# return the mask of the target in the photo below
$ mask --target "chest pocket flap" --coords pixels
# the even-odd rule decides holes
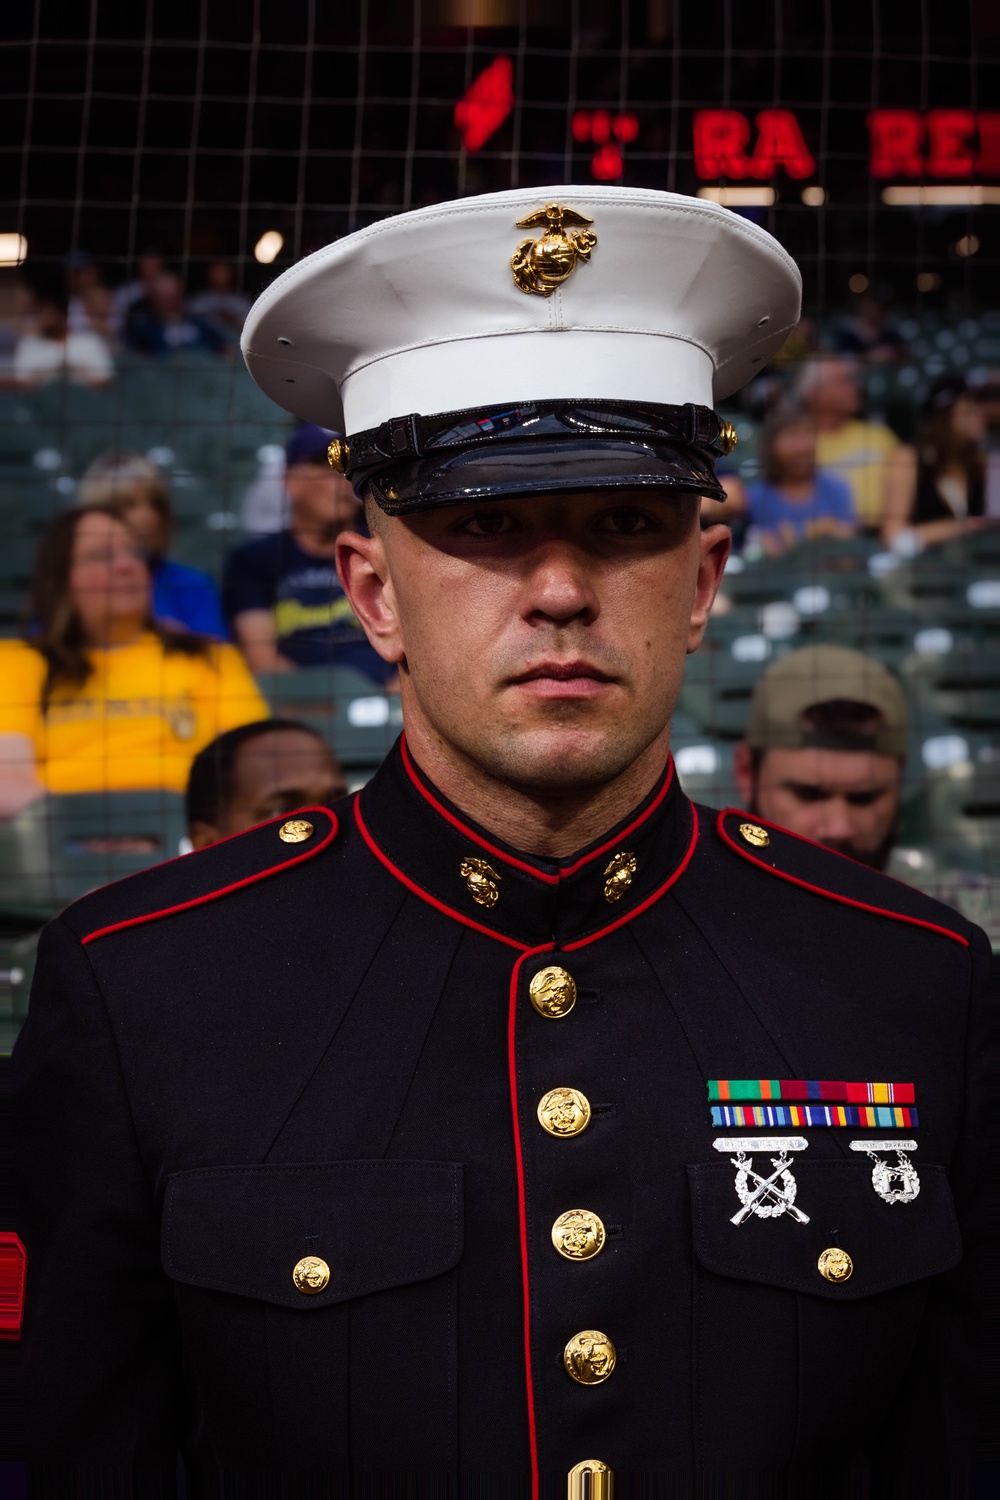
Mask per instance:
[[[911,1203],[888,1203],[874,1192],[867,1157],[852,1161],[805,1161],[799,1156],[790,1163],[796,1183],[795,1207],[808,1216],[808,1223],[796,1222],[787,1212],[766,1220],[751,1214],[740,1226],[730,1221],[742,1206],[734,1187],[735,1171],[728,1161],[687,1166],[692,1196],[695,1255],[704,1268],[720,1276],[762,1283],[831,1300],[853,1300],[943,1273],[961,1260],[962,1245],[951,1192],[943,1168],[918,1162],[920,1193]],[[854,1267],[849,1279],[835,1284],[825,1279],[817,1267],[821,1253],[832,1246],[848,1252]],[[763,1176],[770,1176],[769,1157],[754,1163]]]
[[[425,1280],[452,1269],[462,1252],[462,1167],[451,1163],[378,1160],[294,1165],[275,1164],[198,1169],[174,1173],[168,1180],[162,1220],[161,1253],[164,1269],[176,1281],[306,1311],[329,1306],[376,1291]],[[320,1257],[329,1266],[329,1282],[323,1290],[307,1296],[293,1282],[293,1269],[306,1256]]]

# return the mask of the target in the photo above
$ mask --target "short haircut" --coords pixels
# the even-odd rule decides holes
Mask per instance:
[[[234,793],[234,770],[237,755],[242,746],[261,736],[274,731],[298,731],[311,735],[325,746],[326,742],[318,731],[308,724],[288,718],[270,718],[249,723],[230,730],[216,737],[195,756],[190,769],[185,795],[185,811],[188,825],[198,822],[217,827]]]

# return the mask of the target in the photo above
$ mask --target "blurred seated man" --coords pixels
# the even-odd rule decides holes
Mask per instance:
[[[331,749],[316,730],[294,720],[273,717],[226,731],[201,750],[192,763],[185,798],[188,834],[194,849],[200,849],[247,828],[302,807],[327,804],[347,794],[343,773]]]
[[[751,703],[745,741],[735,747],[734,770],[744,806],[755,815],[879,870],[885,869],[896,834],[907,745],[907,712],[903,692],[895,678],[878,662],[862,653],[831,645],[815,645],[789,654],[770,667],[758,680]]]
[[[37,387],[58,379],[95,387],[107,385],[113,377],[114,367],[109,347],[100,334],[92,330],[71,329],[69,323],[69,294],[61,278],[39,279],[30,288],[31,329],[22,335],[15,348],[13,373],[15,382],[23,387]]]
[[[851,490],[841,477],[818,468],[816,422],[811,415],[792,410],[774,414],[765,428],[761,443],[760,476],[748,485],[746,494],[750,525],[756,530],[766,556],[779,556],[806,539],[824,535],[848,537],[858,530]]]
[[[187,309],[190,314],[215,328],[223,336],[237,342],[250,307],[250,299],[236,287],[235,271],[232,263],[224,259],[215,259],[207,268],[205,289],[188,298]]]
[[[253,673],[289,672],[304,666],[341,665],[355,668],[383,684],[388,670],[362,631],[337,576],[335,561],[336,542],[340,532],[360,526],[359,504],[349,481],[330,467],[326,451],[336,433],[316,426],[303,425],[293,432],[286,446],[285,486],[290,508],[290,527],[241,544],[227,558],[223,587],[224,607],[236,639]]]
[[[870,530],[880,527],[884,518],[886,465],[899,446],[899,440],[885,423],[860,417],[863,399],[854,358],[817,356],[803,364],[797,383],[797,396],[815,419],[817,428],[817,458],[820,468],[838,475],[851,488],[855,512],[861,525]]]
[[[206,321],[185,311],[183,286],[180,277],[171,272],[164,272],[154,280],[146,297],[136,303],[129,312],[125,326],[124,341],[126,348],[132,351],[157,357],[194,351],[220,353],[231,352],[231,346],[223,334]]]

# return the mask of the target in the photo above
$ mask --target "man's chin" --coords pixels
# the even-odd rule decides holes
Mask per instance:
[[[549,726],[518,731],[484,741],[472,750],[472,757],[492,776],[529,794],[556,796],[587,792],[607,784],[628,769],[646,746],[614,727]]]

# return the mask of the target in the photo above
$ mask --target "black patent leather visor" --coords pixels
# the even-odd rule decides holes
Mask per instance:
[[[672,406],[617,402],[547,402],[397,419],[350,437],[347,472],[359,496],[370,495],[385,513],[393,515],[487,499],[605,488],[664,489],[724,499],[726,494],[715,475],[714,461],[729,449],[725,425],[708,407]]]

